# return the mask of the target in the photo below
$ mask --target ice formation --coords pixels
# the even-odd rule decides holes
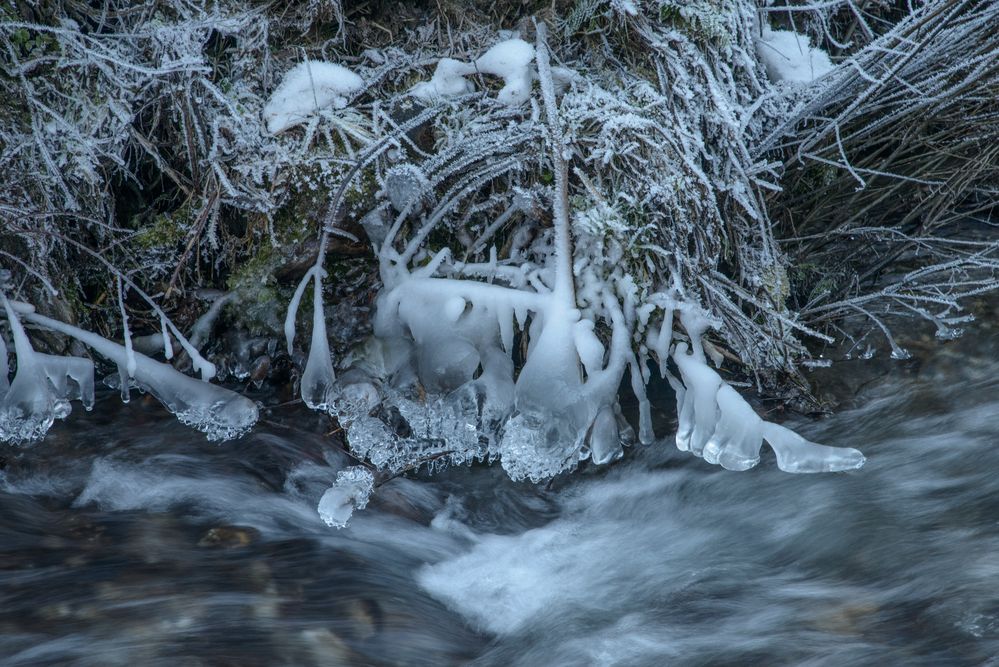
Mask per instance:
[[[374,488],[374,476],[367,468],[360,466],[352,466],[338,472],[335,483],[325,491],[318,505],[318,512],[322,520],[330,527],[344,528],[354,511],[364,509]]]
[[[285,328],[290,350],[294,336],[294,315],[309,280],[314,282],[313,342],[302,381],[302,395],[308,405],[337,414],[355,454],[378,468],[398,472],[422,465],[460,464],[475,460],[498,460],[512,478],[540,481],[571,469],[587,458],[600,465],[620,457],[626,444],[652,441],[651,410],[645,391],[647,358],[655,356],[676,390],[680,424],[675,443],[681,448],[729,469],[744,470],[758,463],[764,439],[774,448],[780,468],[795,473],[857,468],[864,460],[858,451],[814,445],[781,426],[765,422],[705,361],[706,348],[720,364],[721,354],[701,340],[708,328],[720,326],[677,283],[668,290],[642,297],[634,281],[620,272],[608,274],[580,257],[604,255],[600,246],[573,246],[597,243],[586,229],[600,230],[601,220],[580,219],[574,231],[568,203],[568,166],[560,149],[563,131],[555,98],[556,78],[540,26],[537,50],[518,38],[499,43],[474,62],[477,71],[505,78],[501,101],[514,105],[528,100],[536,76],[552,143],[552,228],[543,239],[544,251],[537,264],[511,250],[509,260],[501,263],[494,247],[486,264],[455,262],[448,248],[432,253],[422,247],[429,233],[448,212],[451,200],[434,201],[433,180],[416,166],[403,162],[386,169],[382,194],[398,216],[390,226],[383,217],[366,223],[378,232],[376,245],[383,287],[377,297],[372,340],[345,359],[340,377],[335,377],[321,313],[322,257],[301,282],[290,306]],[[639,405],[638,437],[622,416],[617,393],[627,372]],[[466,68],[456,61],[442,61],[433,77],[445,89],[463,93]],[[499,217],[500,224],[536,205],[532,196],[516,198]],[[343,506],[341,491],[333,489],[324,509]],[[676,314],[690,344],[673,340]],[[408,240],[400,236],[408,217],[418,218]],[[513,355],[522,354],[523,364],[516,373]],[[680,371],[679,380],[670,374],[670,359]],[[414,90],[430,93],[432,81]],[[469,239],[468,247],[481,248],[481,241]],[[595,210],[594,219],[610,214]],[[635,340],[645,340],[636,353]]]
[[[683,385],[675,384],[678,418],[676,444],[679,449],[703,457],[707,462],[738,471],[749,469],[759,462],[762,443],[765,439],[775,453],[778,467],[785,472],[803,473],[840,471],[860,468],[866,460],[857,449],[825,446],[810,442],[785,427],[762,420],[741,396],[707,365],[701,352],[689,351],[685,343],[678,343],[672,356],[680,371]]]
[[[18,303],[12,304],[4,300],[18,359],[18,372],[0,404],[0,438],[13,441],[37,439],[45,434],[55,418],[62,418],[69,414],[69,401],[80,399],[88,410],[94,401],[93,363],[88,359],[45,355],[33,351],[20,323],[21,318],[43,327],[75,338],[116,364],[122,377],[128,378],[121,390],[126,393],[133,384],[153,395],[182,422],[205,433],[210,440],[224,440],[237,437],[248,430],[257,420],[258,412],[255,402],[232,391],[183,374],[171,367],[86,330],[40,315],[30,305]]]
[[[3,376],[0,399],[0,440],[16,443],[29,442],[43,437],[55,419],[65,418],[71,412],[70,401],[81,400],[87,410],[92,409],[94,402],[93,365],[90,360],[76,357],[59,357],[35,352],[15,310],[5,296],[0,293],[14,343],[17,360],[17,371],[12,382],[8,382],[8,361],[5,343],[0,343],[0,372]]]
[[[289,70],[263,109],[263,114],[269,133],[276,134],[305,122],[317,112],[328,107],[338,109],[346,107],[350,97],[364,89],[364,82],[358,75],[341,65],[320,61],[305,61]]]
[[[792,31],[773,30],[765,25],[757,42],[757,52],[771,79],[799,83],[809,83],[831,71],[834,67],[828,55],[822,48],[812,47],[810,37]]]
[[[495,44],[471,64],[449,58],[439,60],[431,80],[418,83],[410,89],[410,94],[426,103],[440,99],[454,97],[474,91],[474,84],[464,77],[478,73],[502,78],[505,85],[498,91],[496,99],[502,104],[513,107],[520,106],[530,98],[532,83],[537,76],[532,66],[534,59],[534,47],[520,38],[513,38]],[[555,68],[555,81],[558,88],[564,90],[575,77],[575,72],[564,68]]]
[[[313,280],[313,320],[312,335],[307,362],[300,381],[300,391],[304,402],[312,409],[325,410],[330,409],[330,394],[335,378],[325,322],[325,311],[322,296],[322,279],[327,274],[320,266],[322,255],[316,266],[309,270],[300,283],[293,296],[285,322],[285,332],[289,354],[292,351],[295,333],[295,317],[303,294],[309,280]]]

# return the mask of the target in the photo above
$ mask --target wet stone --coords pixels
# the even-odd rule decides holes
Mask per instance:
[[[221,526],[212,528],[205,533],[197,543],[199,547],[227,549],[246,547],[259,539],[259,531],[251,527],[241,526]]]

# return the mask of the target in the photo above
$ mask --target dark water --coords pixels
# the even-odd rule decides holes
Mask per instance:
[[[151,406],[105,396],[92,414],[75,413],[40,445],[0,451],[0,660],[2,665],[577,665],[999,665],[999,368],[994,337],[984,334],[931,349],[917,363],[843,364],[824,371],[823,383],[848,399],[834,418],[794,425],[813,441],[859,447],[869,458],[864,469],[849,474],[796,476],[780,473],[769,458],[749,473],[728,473],[662,445],[632,451],[626,461],[545,489],[510,483],[498,468],[461,469],[388,481],[344,531],[325,527],[314,510],[320,496],[347,461],[322,418],[287,408],[272,411],[250,437],[214,446]]]

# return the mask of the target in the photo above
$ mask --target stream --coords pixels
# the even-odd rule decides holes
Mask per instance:
[[[0,665],[748,665],[999,665],[999,336],[983,323],[959,341],[931,344],[911,361],[848,361],[815,375],[841,397],[835,415],[820,421],[792,420],[791,425],[812,441],[860,448],[869,459],[864,469],[842,474],[792,475],[779,472],[769,451],[753,471],[730,473],[676,450],[670,440],[633,450],[614,466],[582,470],[547,487],[512,483],[496,465],[416,473],[386,481],[343,530],[326,527],[315,508],[339,469],[354,463],[337,446],[328,419],[293,406],[270,408],[250,435],[218,446],[177,422],[154,402],[139,398],[125,407],[114,393],[102,393],[93,412],[76,411],[38,444],[0,449]],[[671,395],[660,396],[659,433],[668,434]]]

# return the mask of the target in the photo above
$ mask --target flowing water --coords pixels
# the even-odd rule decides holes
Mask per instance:
[[[0,450],[0,665],[726,665],[999,665],[999,371],[997,338],[984,333],[934,348],[918,360],[882,366],[854,361],[825,369],[820,382],[848,399],[831,419],[793,424],[811,440],[861,448],[869,458],[865,468],[848,474],[794,476],[778,472],[771,457],[745,473],[726,472],[663,444],[634,450],[617,465],[583,471],[548,488],[511,483],[495,465],[389,479],[343,531],[326,527],[316,514],[317,501],[348,460],[323,418],[288,408],[273,409],[249,436],[216,446],[143,400],[123,407],[115,396],[103,396],[93,414],[74,414],[32,448]]]

